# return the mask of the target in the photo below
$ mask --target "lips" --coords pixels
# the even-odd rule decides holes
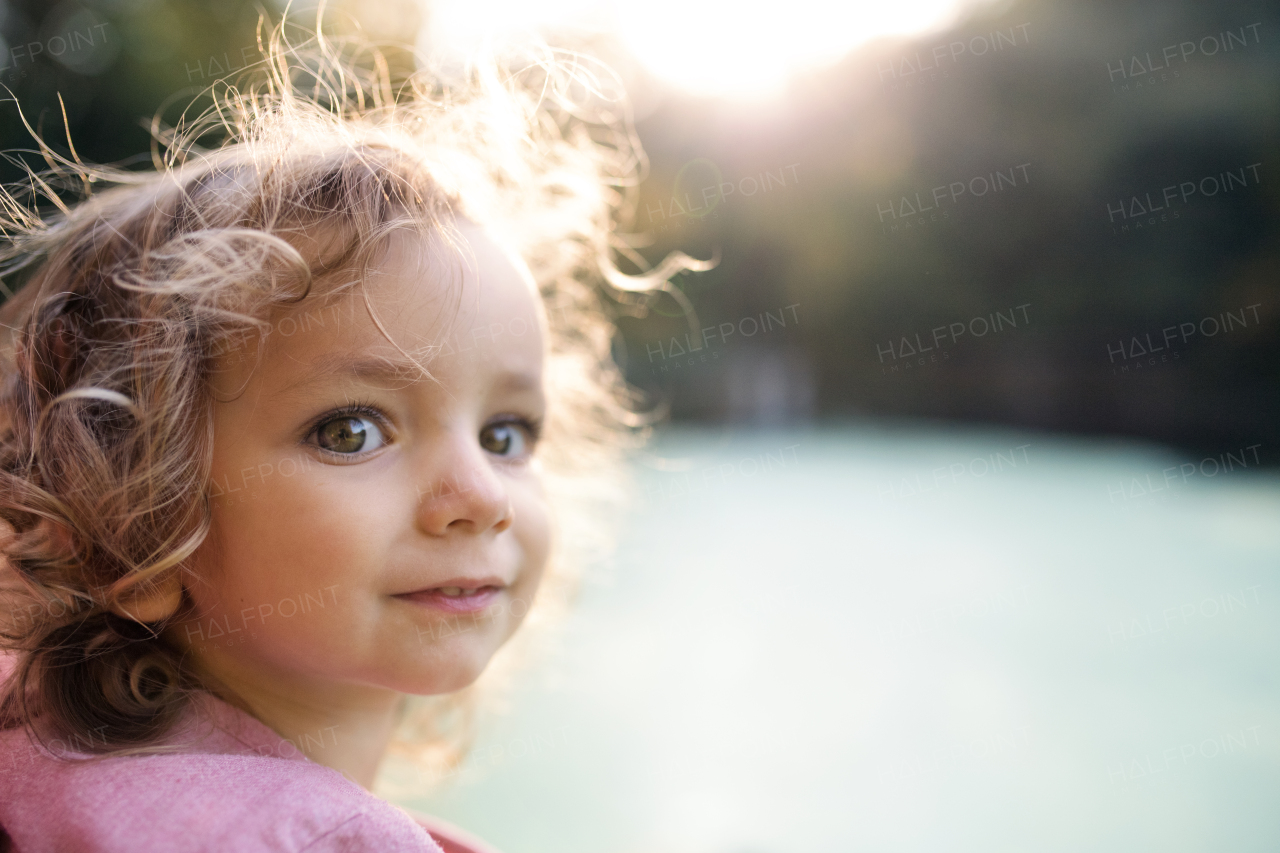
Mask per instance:
[[[436,610],[457,613],[474,613],[484,610],[499,596],[506,587],[506,583],[498,578],[455,578],[433,587],[396,595],[395,597]]]

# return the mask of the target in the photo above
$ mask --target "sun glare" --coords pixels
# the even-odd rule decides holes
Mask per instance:
[[[767,97],[779,93],[794,73],[831,64],[859,45],[879,37],[919,35],[946,26],[979,0],[900,0],[896,3],[802,0],[776,5],[729,4],[719,0],[541,0],[535,3],[500,0],[481,4],[472,0],[439,0],[429,3],[426,29],[419,44],[431,51],[467,52],[488,38],[500,41],[526,31],[546,31],[568,26],[608,32],[617,37],[654,76],[694,94],[738,98]]]

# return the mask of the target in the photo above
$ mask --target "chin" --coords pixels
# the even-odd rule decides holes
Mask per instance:
[[[459,655],[443,667],[438,660],[429,672],[422,672],[418,678],[413,678],[413,688],[400,691],[417,695],[438,695],[456,692],[472,685],[481,675],[490,661],[491,655]]]

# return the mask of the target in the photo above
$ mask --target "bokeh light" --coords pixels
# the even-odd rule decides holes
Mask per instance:
[[[875,2],[833,3],[817,0],[742,8],[714,0],[659,0],[641,4],[611,0],[556,0],[535,4],[506,0],[476,4],[463,0],[440,0],[425,3],[427,23],[421,45],[432,53],[468,54],[486,41],[518,40],[528,33],[571,30],[604,34],[617,40],[656,77],[691,94],[739,99],[777,96],[793,74],[833,63],[860,45],[881,37],[918,35],[945,27],[983,0],[911,0],[890,4]]]

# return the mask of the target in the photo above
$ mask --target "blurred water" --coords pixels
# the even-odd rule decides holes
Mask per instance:
[[[690,466],[686,472],[641,470],[642,492],[614,567],[590,581],[568,626],[563,651],[521,682],[514,713],[491,726],[453,787],[408,804],[453,820],[509,853],[771,853],[785,851],[1267,851],[1280,849],[1280,686],[1276,677],[1280,551],[1280,478],[1255,469],[1269,448],[1226,448],[1214,466],[1150,447],[1012,433],[853,428],[847,430],[759,434],[671,433],[655,449]]]

